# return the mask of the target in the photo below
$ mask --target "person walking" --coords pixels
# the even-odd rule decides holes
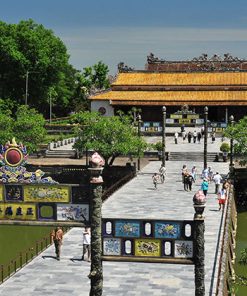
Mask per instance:
[[[174,136],[175,144],[178,144],[178,132],[175,132]]]
[[[51,234],[52,242],[53,242],[55,247],[56,258],[59,262],[61,253],[61,248],[63,240],[63,232],[61,228],[62,227],[56,227],[55,230],[53,230]]]
[[[196,129],[193,133],[193,143],[196,143],[197,135]]]
[[[162,163],[161,166],[159,170],[160,175],[161,183],[164,183],[166,174],[166,169],[164,165]]]
[[[87,261],[90,262],[91,260],[91,234],[90,227],[85,227],[85,231],[83,231],[83,249],[82,260],[85,260],[85,254],[87,254]]]
[[[222,186],[222,188],[218,193],[218,197],[219,211],[222,209],[223,211],[224,209],[226,198],[226,191]]]
[[[196,181],[196,177],[197,169],[195,165],[192,167],[191,173],[193,178],[194,183]]]
[[[186,139],[186,131],[184,131],[186,130],[182,131],[182,135],[183,143]]]
[[[189,130],[188,135],[188,143],[191,143],[192,135],[192,134]]]
[[[197,139],[198,143],[200,143],[202,136],[201,132],[199,131],[197,134]]]
[[[212,144],[214,144],[216,137],[216,136],[215,132],[212,132],[211,136],[212,140]]]
[[[191,174],[188,172],[187,172],[185,176],[184,186],[184,190],[187,191],[191,191],[192,189],[193,178]]]
[[[184,178],[188,171],[187,166],[185,165],[183,165],[181,175],[182,173],[182,182],[184,185]]]
[[[154,173],[154,175],[152,177],[153,182],[155,190],[156,188],[157,190],[157,185],[159,178],[158,174],[156,173]]]
[[[217,171],[213,178],[213,180],[215,183],[215,194],[219,194],[218,193],[220,189],[220,185],[222,181],[222,177],[221,176]]]
[[[201,185],[201,189],[203,192],[206,198],[207,195],[208,189],[208,180],[205,178],[204,177],[202,184]]]

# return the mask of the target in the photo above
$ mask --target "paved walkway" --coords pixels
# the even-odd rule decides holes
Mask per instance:
[[[181,168],[184,163],[179,161],[167,162],[167,177],[164,184],[158,184],[158,189],[154,191],[151,179],[152,174],[158,171],[161,162],[152,161],[137,176],[108,199],[103,206],[103,216],[109,218],[140,218],[171,219],[193,219],[194,210],[192,203],[193,193],[200,188],[200,180],[197,180],[192,192],[184,192],[181,180]],[[61,261],[54,260],[54,250],[53,246],[49,248],[42,254],[0,286],[0,295],[5,296],[21,295],[30,296],[53,295],[58,296],[89,296],[90,283],[87,277],[90,268],[89,263],[80,260],[82,251],[82,229],[74,228],[65,235]],[[156,296],[160,295],[175,296],[194,296],[194,267],[185,265],[136,263],[103,262],[104,274],[104,285],[103,296],[121,296],[125,295]],[[206,220],[205,246],[206,266],[206,295],[213,295],[215,284],[214,278],[217,274],[215,270],[217,244],[220,231],[220,225],[222,213],[218,211],[218,207],[213,185],[211,183],[205,212]],[[228,173],[228,163],[209,163],[213,170],[222,173]],[[195,144],[193,149],[203,148],[203,144]],[[187,165],[190,169],[194,163],[187,161]],[[197,162],[199,172],[201,172],[202,164]]]

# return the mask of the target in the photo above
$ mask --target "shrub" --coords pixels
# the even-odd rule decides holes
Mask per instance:
[[[230,151],[230,147],[228,143],[224,142],[223,142],[220,147],[220,151],[223,152],[229,152]]]

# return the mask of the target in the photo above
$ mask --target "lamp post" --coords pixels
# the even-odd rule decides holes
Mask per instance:
[[[29,104],[28,103],[28,98],[29,94],[28,94],[29,78],[29,74],[32,73],[41,73],[37,71],[28,71],[27,69],[26,73],[26,77],[25,90],[26,88],[25,93],[25,105]]]
[[[166,163],[166,129],[165,131],[166,125],[166,108],[164,105],[162,108],[163,120],[162,137],[162,166],[165,167]]]
[[[233,166],[233,139],[231,136],[230,143],[230,168],[234,167]],[[232,125],[233,127],[234,121],[234,117],[232,114],[229,119],[231,127]]]
[[[27,105],[28,95],[28,85],[29,73],[31,72],[27,71],[26,74],[26,85],[25,100],[25,105]]]
[[[204,169],[208,168],[207,167],[207,147],[208,131],[208,108],[209,107],[205,106],[204,111]]]
[[[137,117],[138,125],[138,136],[140,139],[141,135],[141,116],[140,113]],[[140,170],[140,151],[138,148],[138,163],[137,168],[139,172]]]
[[[50,117],[49,115],[50,118],[49,119],[50,125],[52,122],[52,96],[50,91],[49,96],[50,110],[49,114],[50,112]]]

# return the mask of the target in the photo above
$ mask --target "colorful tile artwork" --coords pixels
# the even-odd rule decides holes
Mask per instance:
[[[38,206],[38,219],[41,220],[56,220],[56,205],[53,203],[39,203]]]
[[[5,198],[7,202],[12,202],[10,201],[16,202],[23,201],[23,193],[22,186],[20,185],[5,185]]]
[[[161,241],[157,239],[135,239],[135,256],[154,257],[160,257],[161,255]]]
[[[136,221],[130,221],[132,220],[127,221],[123,220],[119,220],[115,222],[115,236],[118,237],[140,237],[140,222]]]
[[[180,224],[176,223],[166,222],[155,222],[155,238],[171,238],[175,239],[180,238],[181,234],[181,229]]]
[[[41,185],[26,185],[28,186],[24,186],[24,201],[27,202],[54,202],[65,203],[70,202],[70,186],[52,185],[47,186]]]
[[[175,241],[175,250],[174,254],[175,258],[192,258],[193,256],[193,241],[185,241],[179,240],[181,241]]]
[[[117,238],[104,238],[103,243],[103,255],[108,256],[106,255],[116,256],[120,256],[121,254],[121,240]]]
[[[57,220],[60,221],[89,221],[89,205],[87,204],[57,204]]]
[[[32,204],[12,203],[3,203],[5,204],[0,204],[0,219],[20,220],[36,220],[36,205]]]

